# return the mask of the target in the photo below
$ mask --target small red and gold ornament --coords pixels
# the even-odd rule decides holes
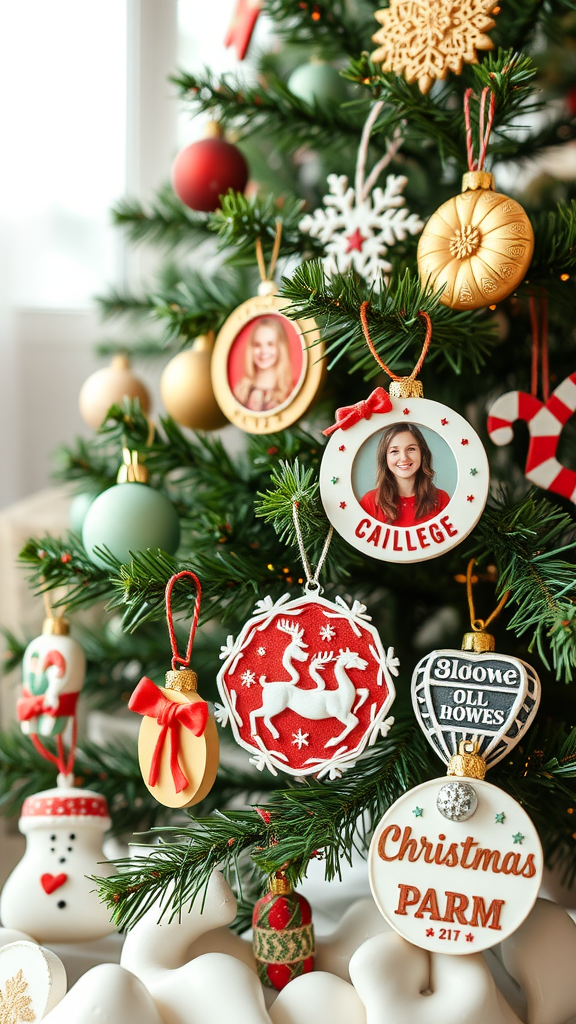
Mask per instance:
[[[216,726],[208,711],[208,705],[197,692],[197,675],[189,667],[194,637],[196,631],[201,601],[201,585],[195,574],[189,571],[183,571],[171,577],[166,588],[166,613],[173,655],[172,670],[166,673],[166,686],[160,687],[147,677],[143,677],[134,691],[128,705],[131,710],[144,716],[140,729],[138,749],[140,765],[145,783],[156,800],[165,806],[176,808],[189,807],[201,801],[211,789],[217,773],[219,748]],[[185,657],[178,655],[171,605],[172,592],[177,580],[191,578],[196,586],[196,602]]]
[[[271,878],[269,884],[270,891],[255,904],[252,921],[253,931],[253,947],[259,976],[261,983],[281,991],[294,978],[314,970],[315,942],[311,908],[306,898],[295,892],[284,873],[280,871]]]

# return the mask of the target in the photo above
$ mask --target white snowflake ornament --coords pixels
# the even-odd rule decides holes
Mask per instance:
[[[305,216],[299,224],[300,230],[320,240],[325,248],[324,268],[329,277],[353,269],[377,289],[387,281],[386,276],[392,269],[392,264],[385,257],[391,247],[422,230],[424,224],[417,215],[408,212],[402,192],[408,180],[404,175],[387,175],[385,188],[377,187],[367,196],[348,185],[348,177],[331,173],[328,177],[329,194],[324,197],[324,207]]]

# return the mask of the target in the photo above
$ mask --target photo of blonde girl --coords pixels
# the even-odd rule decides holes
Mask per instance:
[[[360,502],[362,509],[378,521],[401,527],[412,527],[433,518],[448,505],[450,498],[447,492],[436,487],[434,482],[435,472],[433,467],[431,451],[421,431],[415,425],[396,423],[384,430],[377,449],[377,463],[376,488],[365,493]]]
[[[238,382],[231,387],[234,397],[246,408],[255,412],[266,412],[274,410],[285,402],[293,390],[296,383],[291,363],[289,339],[281,319],[274,316],[262,316],[255,321],[246,343],[244,359],[244,374]]]

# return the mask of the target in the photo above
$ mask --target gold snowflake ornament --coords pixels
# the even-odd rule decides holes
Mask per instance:
[[[390,0],[390,7],[376,12],[375,16],[382,26],[372,38],[379,46],[372,54],[372,60],[382,65],[383,70],[403,74],[409,84],[417,80],[422,93],[427,93],[435,79],[444,79],[449,71],[460,74],[464,63],[477,63],[477,50],[493,49],[493,43],[485,33],[496,25],[492,15],[496,7],[495,0]]]
[[[26,1022],[32,1022],[36,1021],[36,1015],[31,1007],[32,999],[25,994],[28,984],[21,968],[17,974],[6,980],[5,992],[0,992],[0,1024],[20,1024]]]

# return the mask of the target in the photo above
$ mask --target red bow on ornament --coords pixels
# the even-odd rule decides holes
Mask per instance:
[[[382,387],[377,387],[368,398],[352,406],[343,407],[336,410],[336,423],[322,432],[325,436],[329,436],[338,429],[348,430],[362,419],[369,420],[374,413],[385,413],[392,410],[392,404],[388,394]]]
[[[18,699],[16,712],[19,721],[28,721],[41,715],[49,715],[55,718],[74,716],[78,699],[78,693],[61,694],[55,707],[49,706],[45,704],[46,693],[34,695],[24,688],[22,697]]]
[[[191,703],[177,703],[166,698],[154,682],[147,677],[143,677],[134,691],[128,704],[129,709],[144,716],[154,718],[160,727],[160,731],[151,761],[148,783],[151,787],[155,786],[158,780],[161,756],[167,733],[170,732],[170,766],[176,792],[181,793],[189,784],[178,759],[180,745],[179,726],[184,727],[197,736],[202,736],[208,720],[208,705],[204,700]]]

